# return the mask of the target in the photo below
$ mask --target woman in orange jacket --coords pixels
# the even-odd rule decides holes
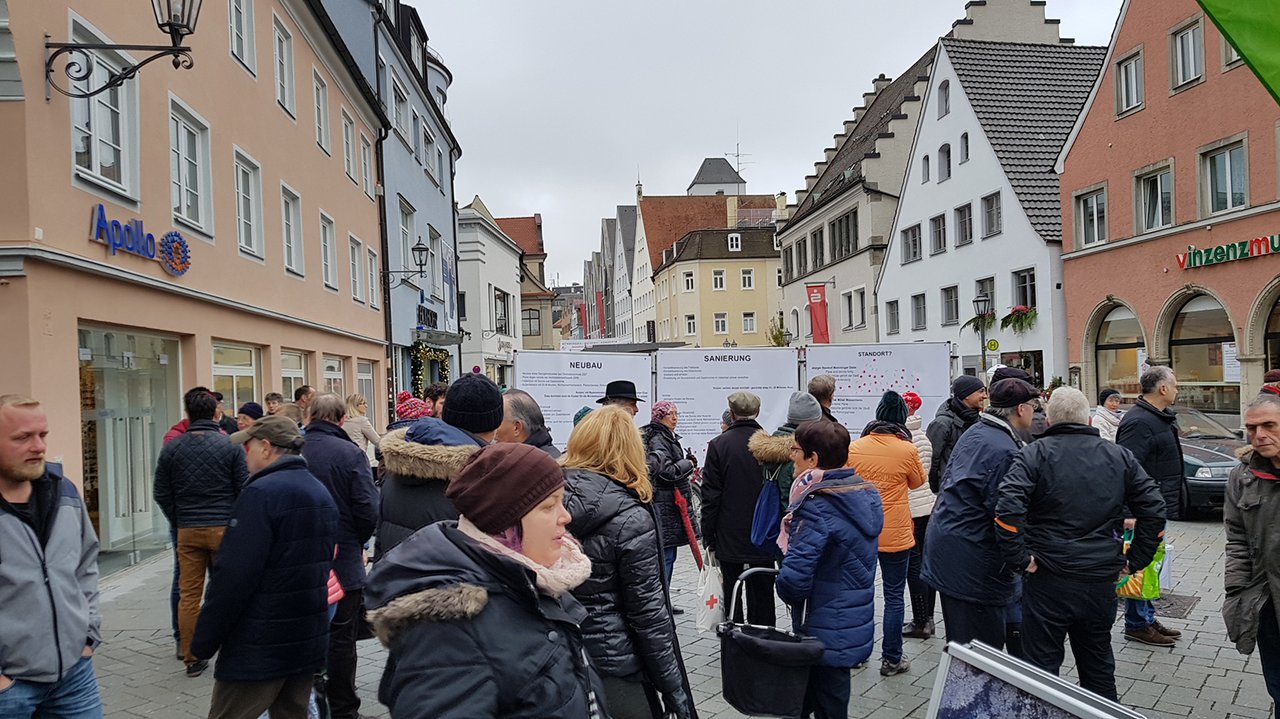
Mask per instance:
[[[915,544],[913,523],[908,495],[910,490],[922,486],[928,477],[906,425],[908,407],[900,394],[889,391],[884,393],[876,412],[876,420],[867,425],[860,438],[850,445],[848,466],[878,487],[885,515],[884,526],[879,538],[878,557],[881,572],[884,609],[882,629],[882,659],[880,673],[887,676],[907,672],[911,664],[903,655],[902,628],[905,610],[904,599],[910,550]]]

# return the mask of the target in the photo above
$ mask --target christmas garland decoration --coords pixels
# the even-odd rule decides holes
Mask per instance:
[[[450,381],[449,374],[449,360],[451,356],[447,350],[432,347],[419,340],[414,342],[410,349],[411,360],[412,384],[411,391],[415,397],[423,397],[426,387],[430,382],[430,362],[435,361],[440,363],[440,381],[447,383]]]

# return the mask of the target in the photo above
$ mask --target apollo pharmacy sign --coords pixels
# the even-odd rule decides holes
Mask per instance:
[[[112,257],[122,253],[129,254],[148,260],[158,262],[165,271],[174,276],[180,276],[186,273],[191,265],[191,249],[184,237],[177,231],[170,231],[157,240],[154,234],[146,231],[142,219],[134,219],[124,223],[118,220],[108,220],[104,204],[97,204],[93,211],[90,237],[90,241],[106,245]]]
[[[1186,253],[1176,255],[1179,268],[1184,270],[1274,254],[1280,254],[1280,233],[1247,240],[1239,241],[1202,249],[1198,249],[1193,245],[1189,245]]]

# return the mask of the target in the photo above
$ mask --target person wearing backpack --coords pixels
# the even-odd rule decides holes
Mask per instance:
[[[811,393],[798,391],[792,393],[789,402],[786,422],[770,435],[763,430],[755,433],[748,442],[749,451],[763,467],[764,482],[777,481],[783,509],[790,504],[789,497],[794,478],[790,451],[793,444],[792,438],[801,423],[820,420],[823,415],[821,406]]]

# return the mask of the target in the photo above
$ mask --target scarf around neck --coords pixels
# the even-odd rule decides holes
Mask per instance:
[[[592,568],[591,561],[583,552],[578,542],[570,535],[566,533],[560,559],[550,567],[543,566],[523,554],[505,546],[478,528],[463,515],[458,521],[458,529],[465,535],[479,543],[487,550],[516,562],[534,572],[538,590],[550,597],[557,598],[582,584],[590,577]]]

